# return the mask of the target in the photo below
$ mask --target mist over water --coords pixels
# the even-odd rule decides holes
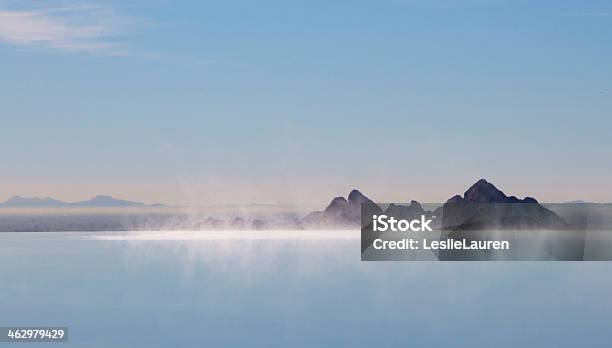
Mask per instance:
[[[612,336],[609,331],[612,284],[610,263],[462,262],[360,262],[359,231],[188,232],[141,233],[0,233],[0,276],[4,283],[0,297],[0,326],[35,325],[65,325],[70,329],[69,347],[153,347],[192,346],[391,347],[413,345],[468,347],[487,345],[499,347],[534,346],[574,347],[579,346],[608,346]]]

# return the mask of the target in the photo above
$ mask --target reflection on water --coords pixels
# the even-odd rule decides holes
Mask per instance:
[[[359,231],[270,232],[210,233],[206,232],[102,233],[0,233],[0,326],[70,326],[70,346],[83,347],[261,346],[320,347],[354,346],[358,347],[437,346],[467,347],[482,346],[509,347],[526,346],[543,347],[609,346],[612,280],[609,276],[612,265],[606,262],[522,263],[400,262],[360,262]]]

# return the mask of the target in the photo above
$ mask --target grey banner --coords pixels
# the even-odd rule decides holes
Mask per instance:
[[[612,205],[567,204],[547,205],[536,203],[483,203],[407,204],[390,203],[382,204],[367,203],[361,205],[361,261],[572,261],[612,261]]]

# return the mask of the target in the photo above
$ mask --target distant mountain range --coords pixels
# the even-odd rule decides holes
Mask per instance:
[[[159,204],[147,205],[143,203],[119,199],[103,195],[98,195],[88,200],[76,202],[65,202],[48,197],[44,198],[15,196],[0,204],[0,208],[67,208],[72,207],[76,208],[107,207],[163,207],[164,205]]]
[[[413,219],[423,215],[432,218],[434,228],[449,231],[484,230],[491,229],[566,229],[585,226],[584,214],[576,214],[578,208],[585,209],[592,204],[575,201],[570,203],[540,204],[536,199],[529,197],[522,199],[507,195],[485,179],[481,179],[471,186],[463,195],[455,195],[442,204],[427,204],[423,206],[416,200],[406,204],[397,204],[383,205],[375,202],[358,190],[352,190],[346,198],[341,196],[333,198],[327,207],[321,211],[315,211],[305,215],[284,216],[281,222],[274,218],[265,217],[249,218],[240,208],[235,211],[213,212],[217,217],[208,214],[208,218],[193,224],[195,229],[265,229],[281,227],[291,229],[359,228],[361,224],[361,203],[375,203],[380,209],[377,213],[384,211],[393,216]],[[0,204],[0,208],[120,208],[139,207],[148,208],[169,207],[162,204],[154,204],[148,205],[140,202],[124,200],[103,195],[99,195],[87,200],[76,202],[67,202],[48,197],[44,198],[15,196]]]
[[[533,198],[521,199],[507,195],[482,178],[470,187],[463,195],[452,196],[445,204],[432,203],[424,204],[417,202],[389,204],[376,203],[358,190],[352,190],[346,197],[334,197],[325,209],[307,214],[304,210],[280,209],[271,211],[267,205],[232,206],[210,206],[206,209],[195,211],[188,209],[164,209],[157,211],[142,209],[121,211],[121,208],[155,208],[159,207],[186,208],[185,206],[167,206],[160,204],[147,204],[100,195],[88,200],[76,202],[66,202],[52,198],[31,198],[15,196],[0,204],[0,209],[5,209],[0,217],[0,231],[104,231],[139,230],[267,230],[359,229],[361,225],[361,205],[368,202],[373,214],[386,213],[402,219],[413,220],[423,216],[433,220],[431,227],[443,234],[458,234],[468,231],[515,230],[583,230],[588,229],[609,231],[612,225],[612,204],[556,203],[541,204]],[[28,214],[11,214],[10,208],[83,209],[83,214],[40,214],[34,209]],[[115,208],[116,214],[108,213],[98,214],[86,208]],[[244,207],[267,208],[252,210]]]

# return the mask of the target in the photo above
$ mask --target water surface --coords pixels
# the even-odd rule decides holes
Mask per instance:
[[[81,347],[169,347],[176,346],[239,347],[243,346],[332,347],[402,347],[406,346],[499,347],[609,347],[612,340],[610,325],[612,309],[612,263],[601,262],[360,262],[359,231],[281,232],[174,232],[92,233],[0,233],[0,326],[69,326],[70,342],[60,346]]]

